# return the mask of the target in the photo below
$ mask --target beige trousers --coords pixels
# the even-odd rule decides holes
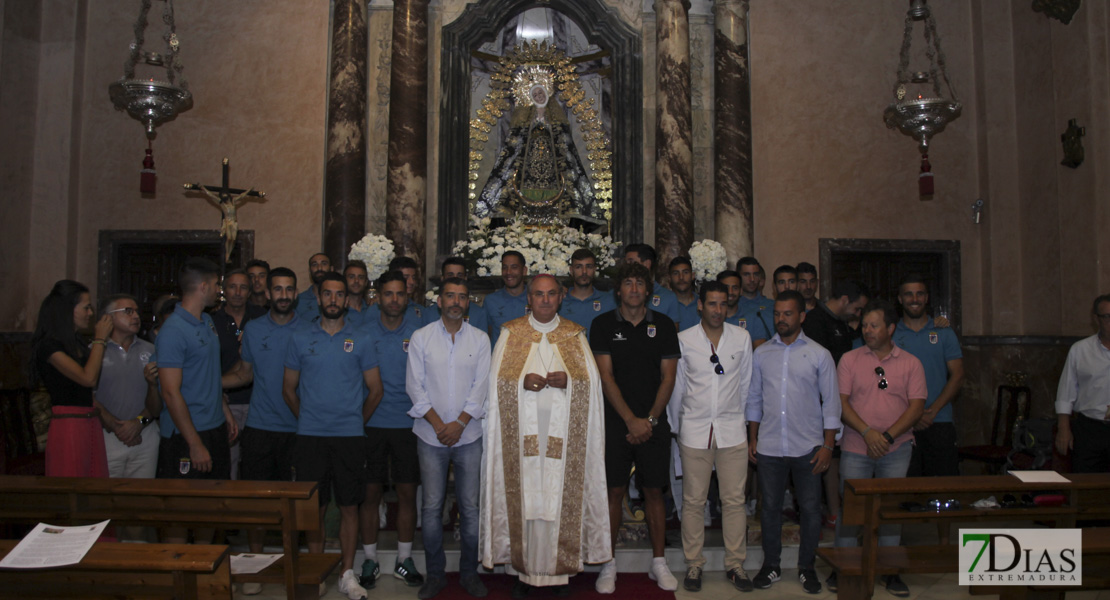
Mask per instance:
[[[679,444],[683,475],[683,515],[681,529],[684,554],[688,567],[704,567],[706,560],[703,554],[704,536],[703,516],[714,465],[717,471],[722,512],[722,523],[725,551],[724,565],[726,572],[735,568],[741,568],[746,557],[746,533],[745,490],[748,468],[748,447],[746,443],[727,448],[717,448],[715,439],[710,449],[698,449]]]

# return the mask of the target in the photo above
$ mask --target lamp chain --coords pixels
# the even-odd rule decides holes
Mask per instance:
[[[124,66],[124,79],[133,79],[135,76],[135,67],[142,52],[142,48],[145,42],[144,34],[147,23],[147,17],[151,4],[151,0],[142,0],[141,9],[138,18],[133,26],[134,34],[134,39],[130,47],[130,52],[129,57]]]
[[[180,87],[187,90],[188,84],[183,73],[183,67],[179,60],[180,45],[176,32],[172,0],[164,0],[165,4],[162,16],[163,23],[168,27],[168,31],[162,36],[168,48],[168,52],[163,58],[169,83],[173,84],[178,77],[180,81]],[[133,27],[134,33],[134,39],[130,47],[130,54],[124,66],[124,79],[135,79],[135,66],[143,57],[143,47],[145,43],[145,30],[148,24],[148,14],[151,7],[152,0],[142,0],[140,13]]]

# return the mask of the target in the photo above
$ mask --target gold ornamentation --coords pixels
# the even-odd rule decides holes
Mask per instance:
[[[539,450],[538,435],[525,435],[523,438],[523,457],[533,457],[539,455]]]
[[[548,436],[548,441],[546,451],[546,458],[560,460],[563,456],[563,438]]]

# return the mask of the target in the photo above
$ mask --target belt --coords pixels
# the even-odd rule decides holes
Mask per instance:
[[[1095,419],[1087,416],[1081,413],[1076,413],[1078,418],[1097,424],[1110,427],[1110,420],[1099,419]]]
[[[78,418],[85,419],[97,418],[99,415],[99,409],[92,409],[90,412],[73,414],[68,413],[58,414],[53,414],[51,418],[56,419]]]

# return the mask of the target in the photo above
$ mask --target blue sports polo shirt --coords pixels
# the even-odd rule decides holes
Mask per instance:
[[[199,320],[178,304],[170,318],[166,321],[156,339],[156,362],[160,368],[178,368],[182,370],[181,393],[185,401],[194,427],[198,432],[214,429],[225,422],[222,406],[222,395],[220,361],[220,346],[214,323],[208,313],[202,313]],[[179,431],[167,408],[163,407],[160,420],[160,434],[167,439]]]
[[[315,285],[310,285],[308,289],[298,295],[295,309],[298,316],[311,318],[319,315],[319,302],[315,293]]]
[[[525,290],[516,296],[510,295],[505,289],[501,288],[486,296],[484,303],[489,315],[489,335],[492,347],[496,345],[502,325],[508,321],[527,315],[527,294]]]
[[[764,310],[768,311],[773,310],[774,301],[762,294],[758,294],[754,299],[749,299],[741,294],[738,303],[742,311],[747,308]]]
[[[676,303],[679,315],[677,328],[679,332],[689,328],[700,323],[700,316],[698,312],[698,299],[696,293],[694,300],[689,304],[684,304],[676,298]]]
[[[295,315],[286,325],[279,325],[273,321],[271,314],[267,314],[247,323],[242,336],[241,357],[243,361],[252,365],[254,378],[246,426],[256,429],[277,432],[295,432],[298,426],[297,419],[284,401],[282,390],[284,374],[284,363],[289,343],[294,331],[300,328],[305,320]]]
[[[586,299],[580,300],[568,293],[564,297],[559,312],[560,317],[569,319],[585,328],[588,338],[593,320],[600,315],[616,308],[615,298],[611,292],[603,292],[593,287],[593,293]]]
[[[301,372],[297,391],[300,401],[300,416],[297,434],[327,437],[352,437],[364,435],[362,410],[368,391],[364,383],[363,372],[378,367],[378,357],[370,336],[345,321],[343,328],[332,336],[323,330],[320,323],[298,328],[291,337],[285,361],[285,368]]]
[[[471,299],[467,310],[464,314],[464,322],[469,324],[488,334],[489,326],[489,313],[485,307]],[[431,304],[425,310],[425,316],[424,325],[432,324],[441,318],[441,312],[436,304]]]
[[[673,291],[659,284],[654,284],[652,295],[648,297],[648,304],[647,308],[666,315],[677,323],[680,319],[679,306],[678,300]]]
[[[388,330],[379,318],[365,322],[362,329],[369,335],[378,357],[384,392],[384,396],[372,416],[366,423],[367,427],[402,429],[412,429],[414,419],[407,414],[412,408],[413,404],[406,390],[406,379],[409,343],[413,332],[423,326],[406,314],[396,330]]]
[[[773,315],[771,305],[763,306],[752,303],[745,305],[741,303],[736,314],[731,317],[726,318],[725,322],[740,326],[748,331],[752,340],[769,339],[773,336]]]
[[[893,338],[894,343],[920,360],[925,371],[928,394],[925,405],[927,409],[935,402],[948,380],[947,361],[962,358],[962,352],[957,337],[951,328],[937,328],[931,317],[920,331],[915,332],[899,320]],[[948,403],[937,414],[933,422],[953,422],[953,403]]]

